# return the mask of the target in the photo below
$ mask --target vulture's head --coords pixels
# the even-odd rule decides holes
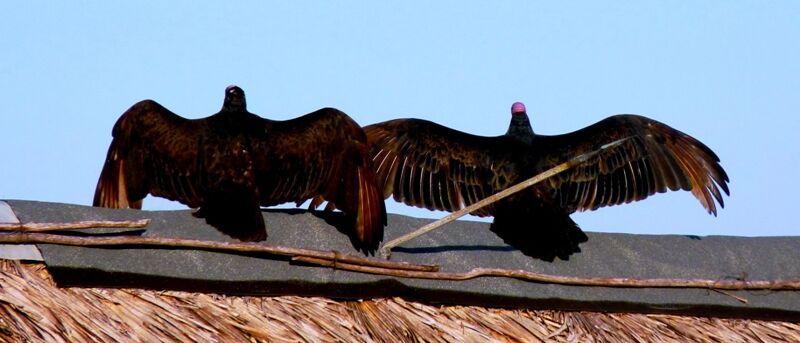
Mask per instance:
[[[528,118],[525,105],[521,102],[514,102],[511,108],[511,112],[512,114],[509,128],[506,134],[511,136],[530,145],[534,136],[534,133]]]
[[[225,90],[225,97],[223,106],[223,110],[234,111],[246,111],[246,104],[244,91],[239,87],[235,85],[229,85]]]
[[[526,113],[526,109],[525,105],[521,102],[516,102],[512,104],[511,110],[512,116],[524,115],[528,115]]]

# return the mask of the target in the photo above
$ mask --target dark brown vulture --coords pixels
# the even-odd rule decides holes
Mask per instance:
[[[471,213],[478,216],[495,216],[490,228],[508,244],[531,256],[551,261],[556,257],[567,259],[588,238],[570,217],[570,213],[641,200],[655,193],[681,189],[690,191],[710,213],[716,215],[715,199],[723,207],[720,188],[728,195],[728,178],[715,153],[699,141],[660,122],[639,115],[615,115],[578,131],[561,135],[538,135],[533,132],[523,103],[515,103],[512,107],[511,123],[506,134],[495,137],[475,136],[420,119],[397,119],[365,127],[371,150],[379,186],[383,188],[384,197],[394,196],[396,201],[433,210],[456,211],[579,155],[591,156],[577,166],[500,201]]]
[[[386,214],[381,191],[376,185],[365,134],[359,125],[344,113],[332,108],[325,108],[291,120],[281,121],[267,120],[247,111],[244,91],[235,85],[225,89],[225,98],[221,111],[209,117],[193,120],[182,118],[154,101],[145,100],[135,104],[120,117],[112,131],[113,138],[95,192],[93,206],[117,208],[141,208],[142,200],[148,194],[178,201],[198,210],[195,214],[228,235],[246,241],[266,240],[266,231],[260,207],[290,202],[300,204],[311,198],[313,208],[328,200],[328,209],[339,208],[354,228],[351,238],[356,247],[366,253],[375,251],[383,237]]]

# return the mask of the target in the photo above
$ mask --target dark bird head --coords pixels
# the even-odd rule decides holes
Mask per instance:
[[[225,96],[223,105],[222,110],[224,112],[246,112],[246,107],[245,94],[243,90],[239,87],[235,85],[229,85],[225,90]]]
[[[512,118],[506,135],[514,137],[526,143],[531,144],[534,134],[524,104],[520,102],[515,102],[511,108]]]

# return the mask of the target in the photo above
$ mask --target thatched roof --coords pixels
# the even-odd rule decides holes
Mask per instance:
[[[435,304],[515,308],[628,312],[792,320],[800,320],[800,291],[713,291],[706,289],[583,287],[531,282],[501,277],[484,277],[463,281],[430,280],[367,274],[295,263],[284,257],[259,254],[222,252],[199,249],[183,249],[128,246],[105,248],[38,244],[45,261],[58,286],[137,288],[244,295],[289,295],[320,296],[336,299],[402,298]],[[488,223],[458,221],[441,230],[421,237],[395,249],[391,260],[441,266],[441,271],[463,273],[482,267],[522,270],[569,277],[588,277],[705,279],[713,282],[794,279],[800,274],[800,237],[695,237],[676,235],[638,235],[589,232],[590,240],[568,261],[546,262],[532,259],[509,247],[487,229]],[[186,211],[146,211],[106,209],[75,205],[14,200],[8,201],[16,217],[24,222],[62,222],[108,219],[153,219],[144,229],[91,231],[93,237],[191,238],[207,241],[233,241]],[[271,234],[265,243],[282,246],[355,253],[348,239],[331,225],[335,219],[304,211],[271,210],[263,212]],[[427,224],[430,220],[390,214],[386,237],[390,239]],[[71,233],[71,237],[85,236],[85,233]]]
[[[506,278],[479,278],[466,281],[423,280],[363,273],[292,263],[288,258],[249,253],[230,253],[201,249],[173,249],[127,246],[113,248],[81,247],[40,244],[29,248],[41,252],[45,263],[26,264],[0,259],[0,341],[457,341],[677,341],[771,341],[800,340],[800,291],[714,291],[706,289],[583,287],[531,282]],[[394,259],[425,264],[436,264],[448,271],[462,272],[475,267],[500,267],[574,276],[706,278],[711,280],[797,278],[800,242],[797,237],[758,238],[722,237],[650,236],[591,233],[584,250],[569,261],[545,262],[531,259],[509,248],[486,230],[486,223],[456,222],[452,227],[411,242],[395,251]],[[141,211],[100,209],[83,206],[10,200],[4,214],[0,207],[0,221],[47,222],[149,218],[153,221],[143,230],[112,229],[113,234],[89,229],[90,236],[180,237],[219,241],[228,239],[184,211]],[[329,225],[336,222],[312,212],[265,211],[271,235],[267,243],[347,252],[351,242]],[[388,239],[425,224],[426,220],[392,215],[387,232]],[[66,237],[87,237],[86,231],[69,233]],[[9,251],[0,246],[0,255]]]
[[[432,306],[396,298],[377,299],[361,301],[336,301],[320,297],[281,296],[277,297],[244,297],[174,291],[152,291],[136,289],[78,288],[56,288],[43,264],[2,261],[0,265],[0,342],[36,341],[57,342],[99,341],[136,342],[178,341],[189,342],[237,341],[306,342],[339,341],[352,342],[371,341],[492,342],[591,341],[618,342],[771,342],[800,340],[800,324],[787,322],[663,315],[497,309],[473,306]]]

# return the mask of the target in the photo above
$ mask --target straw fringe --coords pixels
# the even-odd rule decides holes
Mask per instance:
[[[396,298],[361,301],[335,301],[327,298],[290,296],[274,297],[243,297],[171,291],[160,292],[136,289],[56,288],[43,264],[27,264],[0,260],[0,342],[167,341],[198,342],[398,342],[449,342],[454,341],[487,342],[761,342],[800,341],[800,324],[786,322],[663,315],[494,309],[470,306],[432,306]]]

